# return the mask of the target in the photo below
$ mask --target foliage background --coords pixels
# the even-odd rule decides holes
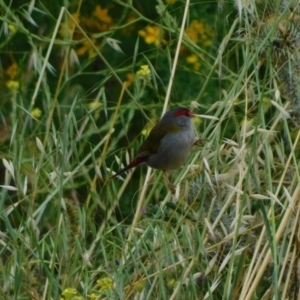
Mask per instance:
[[[66,2],[18,1],[0,2],[1,19],[0,66],[0,157],[3,163],[0,167],[0,240],[1,246],[0,271],[1,293],[5,299],[281,299],[299,297],[299,268],[297,264],[299,253],[299,173],[298,169],[299,109],[299,43],[300,13],[297,1],[214,2],[163,0],[151,1],[83,1]],[[110,176],[131,158],[165,108],[178,105],[190,107],[202,117],[195,119],[195,128],[203,143],[195,148],[186,166],[172,176],[178,187],[176,196],[172,198],[159,173],[140,168],[112,181]],[[184,11],[188,6],[188,15],[184,21]],[[176,68],[175,77],[171,77],[172,68]]]

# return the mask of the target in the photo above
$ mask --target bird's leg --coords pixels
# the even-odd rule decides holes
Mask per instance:
[[[195,140],[193,146],[204,146],[204,144],[207,140],[208,139],[197,138],[199,139]]]
[[[175,194],[176,190],[176,186],[172,184],[172,181],[171,183],[168,177],[168,175],[166,171],[163,171],[163,175],[166,182],[172,194]]]

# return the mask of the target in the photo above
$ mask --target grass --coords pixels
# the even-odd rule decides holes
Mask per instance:
[[[2,161],[0,176],[0,295],[5,299],[299,299],[299,181],[299,84],[298,60],[299,10],[297,1],[269,1],[246,6],[236,1],[238,9],[222,2],[203,3],[192,1],[169,3],[159,1],[141,7],[137,2],[114,1],[102,6],[78,1],[70,7],[61,7],[57,2],[47,8],[42,2],[33,7],[27,2],[18,7],[0,2],[3,41],[0,47],[3,104],[0,113],[0,157]],[[203,144],[195,147],[186,165],[171,175],[177,186],[176,196],[170,194],[160,172],[144,167],[126,173],[122,179],[111,179],[111,175],[131,160],[154,122],[172,105],[189,106],[201,117],[195,120],[195,128]],[[205,9],[210,12],[204,21],[200,17]],[[214,10],[223,3],[223,10]]]

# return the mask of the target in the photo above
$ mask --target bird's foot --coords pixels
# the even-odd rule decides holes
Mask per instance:
[[[168,175],[166,171],[163,171],[163,175],[169,189],[172,194],[175,195],[176,190],[176,186],[169,180]]]
[[[176,186],[174,185],[170,182],[169,181],[168,185],[170,192],[174,195],[176,191]]]
[[[199,139],[195,140],[193,146],[204,146],[204,144],[207,140],[208,139],[198,138]]]

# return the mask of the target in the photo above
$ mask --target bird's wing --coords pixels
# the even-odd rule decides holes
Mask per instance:
[[[138,153],[136,157],[144,157],[148,156],[157,152],[161,142],[163,138],[166,134],[173,133],[180,131],[181,129],[180,127],[172,124],[167,125],[159,123],[155,126],[154,126],[146,140],[144,142],[139,149]]]

